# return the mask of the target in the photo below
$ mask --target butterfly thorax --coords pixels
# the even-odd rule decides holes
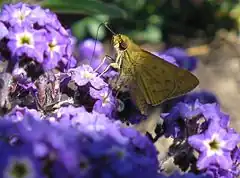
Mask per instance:
[[[135,72],[135,66],[137,65],[138,61],[138,55],[140,54],[141,48],[137,45],[125,35],[118,34],[113,36],[113,44],[117,54],[116,61],[119,65],[120,72],[121,74],[130,77],[135,75],[133,75]]]

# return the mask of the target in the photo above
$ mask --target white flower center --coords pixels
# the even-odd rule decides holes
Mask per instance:
[[[15,18],[19,21],[17,22],[21,24],[26,18],[30,13],[32,11],[28,9],[16,9],[18,10],[14,11],[13,16]]]
[[[24,32],[17,34],[16,35],[17,44],[16,46],[18,47],[27,46],[31,48],[34,48],[34,39],[32,33],[25,31]]]
[[[92,79],[94,76],[94,74],[87,71],[84,71],[84,75],[83,73],[84,78],[88,79]]]
[[[207,148],[207,156],[220,155],[224,154],[223,153],[222,149],[220,149],[224,146],[225,142],[224,141],[219,139],[219,135],[217,134],[213,134],[211,139],[205,140],[204,139],[204,144]]]

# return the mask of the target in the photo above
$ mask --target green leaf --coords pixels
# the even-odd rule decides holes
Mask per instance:
[[[144,31],[140,31],[136,30],[129,33],[127,34],[130,36],[136,41],[143,42],[157,43],[161,42],[162,38],[162,34],[161,29],[154,25],[148,25],[146,29]]]
[[[158,43],[160,42],[162,38],[162,34],[160,28],[157,28],[159,27],[153,25],[149,25],[146,30],[146,34],[145,36],[147,41],[151,42],[152,43]]]
[[[87,34],[87,18],[83,19],[74,23],[71,28],[73,35],[79,39],[80,40],[82,40]]]
[[[45,8],[49,8],[51,10],[55,12],[61,13],[76,14],[94,15],[101,14],[106,15],[112,18],[127,18],[127,12],[120,8],[115,5],[103,2],[99,0],[44,0],[40,5]]]

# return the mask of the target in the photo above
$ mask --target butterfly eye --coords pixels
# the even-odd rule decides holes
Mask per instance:
[[[121,50],[123,50],[127,49],[128,46],[126,42],[121,42],[119,46],[120,51]]]

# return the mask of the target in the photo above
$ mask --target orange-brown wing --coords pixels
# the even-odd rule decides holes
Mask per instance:
[[[141,56],[132,60],[134,60],[134,65],[135,71],[134,76],[136,79],[138,86],[142,92],[147,103],[153,105],[157,105],[164,101],[164,100],[176,97],[185,94],[190,91],[194,89],[199,83],[198,79],[190,72],[186,70],[180,68],[154,55],[149,52],[142,50]]]

